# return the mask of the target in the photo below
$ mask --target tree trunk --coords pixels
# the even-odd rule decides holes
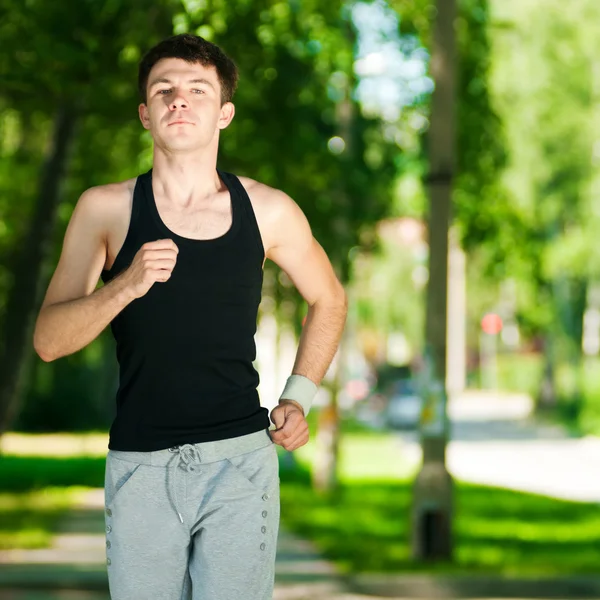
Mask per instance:
[[[542,411],[551,410],[555,410],[557,406],[557,397],[555,385],[555,368],[554,345],[551,335],[546,335],[543,340],[543,357],[544,361],[542,375],[539,392],[537,400],[537,409]]]
[[[314,489],[322,493],[331,493],[337,490],[339,482],[338,463],[339,465],[340,432],[339,396],[343,388],[346,362],[347,332],[344,331],[337,353],[332,364],[334,371],[331,381],[323,382],[323,386],[330,394],[329,403],[319,411],[318,425],[316,439],[316,451],[314,460],[312,481]]]
[[[423,466],[415,481],[412,516],[412,542],[413,556],[418,559],[447,559],[451,558],[452,482],[445,464],[448,425],[446,413],[447,313],[448,279],[448,243],[456,149],[455,38],[456,0],[438,0],[436,21],[434,26],[431,71],[435,84],[432,105],[428,145],[430,167],[429,184],[430,204],[429,227],[429,280],[427,292],[425,364],[422,383],[423,413],[420,432],[423,454]]]
[[[340,389],[339,380],[339,372],[341,368],[338,362],[336,374],[333,381],[327,388],[331,395],[329,403],[320,410],[316,438],[316,450],[312,473],[312,484],[314,489],[321,493],[330,493],[335,491],[338,486],[339,430],[339,411],[337,397]]]
[[[54,119],[54,129],[52,141],[42,168],[37,196],[30,222],[20,247],[15,250],[10,266],[12,283],[3,317],[2,338],[0,349],[0,435],[7,431],[16,415],[19,406],[21,382],[32,354],[32,333],[39,301],[40,283],[44,260],[49,254],[60,201],[60,189],[74,132],[75,116],[68,106],[64,105],[58,109]]]
[[[345,350],[347,334],[345,329],[335,359],[335,373],[327,388],[330,393],[329,403],[319,413],[316,440],[316,452],[313,470],[313,487],[321,492],[330,493],[336,491],[339,483],[338,468],[340,441],[340,417],[338,397],[344,385]],[[339,136],[345,141],[345,149],[340,160],[350,163],[354,153],[353,132],[354,113],[355,107],[351,97],[352,83],[348,77],[344,85],[343,96],[336,106],[336,120]],[[341,242],[340,247],[347,248],[351,227],[348,217],[350,209],[348,196],[342,183],[332,195],[338,206],[338,214],[336,218],[337,235]],[[332,263],[342,284],[346,285],[349,279],[350,267],[348,253],[342,252],[332,257]],[[353,39],[352,33],[348,27],[345,32],[349,39]]]

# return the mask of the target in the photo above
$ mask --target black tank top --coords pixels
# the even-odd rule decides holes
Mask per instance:
[[[169,230],[158,213],[152,188],[152,170],[137,178],[128,233],[111,269],[101,272],[105,284],[130,265],[137,251],[146,242],[169,238],[179,247],[177,262],[168,281],[155,283],[145,295],[131,302],[110,324],[116,341],[120,378],[116,400],[117,413],[110,429],[109,449],[128,451],[154,451],[186,443],[195,443],[235,437],[269,428],[268,410],[260,406],[257,388],[260,379],[253,365],[256,355],[255,340],[257,314],[262,290],[264,249],[251,201],[236,175],[217,171],[230,192],[232,211],[232,226],[223,236],[208,240],[198,240],[182,237]]]

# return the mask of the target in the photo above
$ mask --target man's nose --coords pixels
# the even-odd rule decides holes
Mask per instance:
[[[170,106],[171,110],[175,110],[183,108],[187,108],[188,104],[186,99],[180,94],[176,94],[172,99],[169,106]]]

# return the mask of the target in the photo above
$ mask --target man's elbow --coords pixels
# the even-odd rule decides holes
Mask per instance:
[[[319,299],[314,302],[315,306],[338,309],[342,313],[347,313],[348,307],[348,298],[345,290],[341,283],[332,289],[327,294],[323,294]]]
[[[48,343],[44,338],[43,334],[39,325],[39,318],[36,324],[33,336],[33,347],[38,356],[45,362],[51,362],[57,358],[59,358],[53,353],[52,353]]]
[[[52,362],[56,357],[51,354],[43,343],[39,338],[39,336],[34,334],[33,345],[35,351],[40,358],[45,362]]]
[[[43,360],[43,361],[48,363],[53,361],[57,358],[48,354],[42,353],[44,352],[37,351],[38,356]]]

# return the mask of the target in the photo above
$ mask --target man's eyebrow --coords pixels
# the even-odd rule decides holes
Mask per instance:
[[[215,90],[215,87],[212,82],[204,78],[200,78],[198,79],[193,79],[188,81],[188,83],[196,83],[194,84],[202,83],[208,85]],[[155,78],[149,85],[149,89],[150,88],[157,84],[161,83],[172,84],[172,81],[166,78]]]
[[[159,83],[165,83],[169,84],[173,83],[169,80],[165,78],[157,78],[153,80],[152,80],[148,87],[151,87]]]
[[[204,78],[199,78],[201,79],[194,79],[189,81],[189,83],[201,83],[206,84],[213,88],[215,87],[212,82]]]

